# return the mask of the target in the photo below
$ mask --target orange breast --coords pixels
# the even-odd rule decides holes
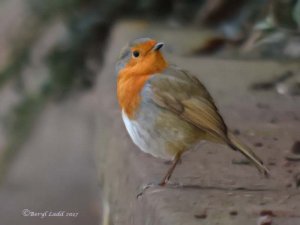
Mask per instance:
[[[136,77],[132,76],[126,76],[126,74],[125,74],[120,73],[118,78],[118,82],[117,93],[118,100],[121,107],[125,112],[128,118],[133,119],[135,115],[135,113],[138,109],[140,102],[141,98],[140,93],[146,82],[149,78],[152,75],[145,75]]]
[[[160,52],[151,52],[144,56],[142,60],[138,61],[131,59],[125,68],[119,71],[118,77],[117,90],[117,94],[119,103],[121,107],[125,112],[129,119],[133,119],[138,108],[141,100],[141,92],[146,82],[151,76],[153,74],[158,73],[164,70],[168,66]]]

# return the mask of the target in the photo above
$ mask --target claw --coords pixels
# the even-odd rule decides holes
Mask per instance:
[[[142,196],[146,190],[150,189],[148,188],[157,187],[161,187],[161,185],[156,183],[150,183],[145,185],[144,185],[141,190],[137,195],[136,197],[138,198],[142,197]]]
[[[138,198],[136,199],[138,199],[143,196],[143,195],[148,189],[153,188],[165,187],[168,188],[179,188],[183,186],[181,183],[173,183],[170,182],[166,183],[151,183],[147,184],[142,187],[140,192],[138,193],[136,197]]]

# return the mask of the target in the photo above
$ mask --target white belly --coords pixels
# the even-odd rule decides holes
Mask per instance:
[[[124,111],[122,111],[122,118],[124,122],[126,128],[132,140],[143,152],[148,153],[156,157],[162,158],[165,159],[170,160],[174,157],[168,153],[165,148],[165,143],[163,139],[156,135],[150,134],[151,131],[146,129],[139,124],[135,121],[128,118]]]

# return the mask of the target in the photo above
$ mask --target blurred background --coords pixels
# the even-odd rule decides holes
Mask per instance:
[[[155,0],[29,0],[0,0],[0,224],[6,225],[15,224],[101,224],[101,206],[94,154],[95,122],[97,115],[98,96],[94,93],[105,60],[105,56],[113,28],[122,21],[130,20],[140,24],[149,23],[156,35],[168,40],[167,52],[184,57],[200,57],[237,60],[272,60],[300,62],[300,0],[167,0],[163,1]],[[273,90],[280,95],[296,96],[300,95],[300,74],[299,70],[279,74],[272,80],[252,85],[253,90]],[[37,217],[22,217],[22,209],[29,209],[35,212],[43,212],[47,210],[79,213],[79,217],[41,219]],[[171,30],[171,34],[164,33],[165,30]],[[124,44],[128,41],[125,37]]]

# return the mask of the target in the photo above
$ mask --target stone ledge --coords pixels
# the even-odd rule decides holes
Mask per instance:
[[[269,165],[273,175],[272,179],[265,179],[258,175],[254,168],[246,165],[238,165],[232,164],[232,160],[241,156],[223,146],[206,143],[200,146],[183,157],[182,164],[177,167],[172,180],[185,184],[184,188],[175,189],[171,188],[162,188],[149,190],[141,199],[135,199],[141,185],[154,181],[158,181],[168,168],[163,162],[139,151],[129,138],[121,120],[121,115],[116,100],[116,78],[114,74],[114,64],[120,49],[127,41],[137,37],[146,36],[153,33],[155,37],[168,43],[168,37],[154,30],[146,23],[125,22],[117,24],[111,34],[111,41],[107,50],[105,66],[99,77],[96,93],[99,98],[99,106],[98,121],[96,125],[96,139],[95,148],[97,152],[97,163],[99,167],[99,178],[101,186],[101,196],[109,208],[111,223],[115,225],[122,224],[192,225],[196,224],[249,225],[256,224],[262,210],[272,210],[275,215],[274,222],[284,225],[300,223],[300,193],[294,188],[287,188],[286,183],[291,181],[294,172],[300,169],[300,164],[295,163],[291,166],[285,164],[284,155],[286,150],[290,148],[300,132],[299,124],[293,115],[299,115],[300,109],[300,97],[281,96],[273,92],[255,92],[248,89],[253,82],[269,79],[288,70],[295,70],[300,68],[296,63],[282,63],[267,61],[242,61],[172,56],[171,61],[196,74],[208,87],[228,125],[232,129],[239,129],[241,133],[240,137],[252,146],[259,142],[263,146],[255,148],[255,152],[263,158]],[[257,104],[266,104],[268,108],[259,108]],[[270,122],[272,118],[277,118],[277,123]]]

